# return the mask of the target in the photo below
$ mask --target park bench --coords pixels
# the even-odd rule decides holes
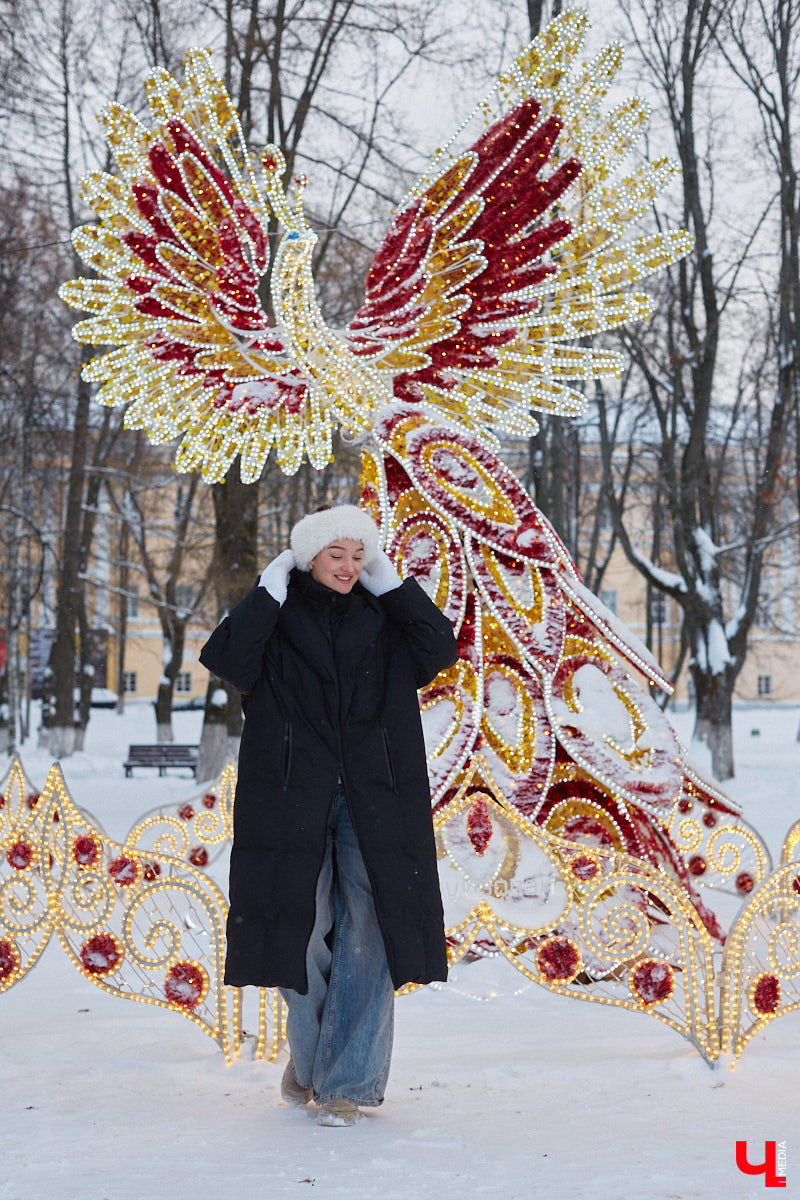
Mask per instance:
[[[198,745],[167,743],[154,744],[129,746],[127,761],[123,764],[126,777],[131,777],[132,770],[137,767],[157,768],[160,776],[164,776],[168,767],[189,768],[196,776]]]

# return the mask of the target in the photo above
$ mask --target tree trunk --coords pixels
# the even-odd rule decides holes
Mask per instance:
[[[255,582],[259,572],[257,562],[258,495],[257,485],[244,485],[239,478],[238,465],[233,465],[224,483],[213,485],[216,531],[213,569],[217,593],[219,619],[238,602]],[[208,688],[198,761],[197,778],[205,780],[215,778],[229,761],[236,761],[242,725],[241,699],[235,689],[211,677]]]
[[[175,683],[183,661],[185,638],[185,623],[174,619],[170,625],[169,640],[164,645],[169,647],[169,658],[165,665],[164,672],[160,680],[155,705],[158,742],[172,742],[174,738],[171,721]]]
[[[85,734],[91,711],[91,695],[94,682],[94,668],[92,660],[92,644],[86,608],[86,596],[84,592],[79,598],[78,611],[79,650],[79,667],[77,685],[77,700],[73,750],[80,751],[84,750]]]
[[[174,738],[171,721],[173,694],[173,684],[166,677],[162,675],[158,688],[155,704],[155,710],[157,730],[157,743],[173,742]]]
[[[732,672],[726,671],[711,677],[709,692],[709,734],[708,741],[711,754],[711,766],[714,777],[721,782],[734,777],[734,764],[732,722],[732,696],[734,677]]]
[[[711,767],[714,777],[720,782],[734,777],[734,765],[732,723],[732,703],[733,691],[738,672],[735,664],[721,672],[712,674],[709,670],[700,670],[694,663],[690,668],[695,690],[695,722],[693,739],[708,746],[711,754]]]
[[[692,664],[690,668],[690,673],[694,687],[695,715],[695,722],[693,735],[692,739],[705,744],[709,744],[710,726],[710,709],[708,683],[705,673]]]
[[[79,376],[74,422],[60,573],[58,586],[56,614],[56,634],[50,655],[52,706],[43,706],[43,726],[47,718],[52,722],[46,735],[48,749],[54,758],[61,759],[72,754],[75,743],[75,683],[76,625],[80,610],[82,539],[82,511],[88,436],[90,388]],[[92,356],[89,349],[82,349],[80,366]]]
[[[233,689],[228,689],[217,677],[211,676],[208,687],[201,739],[199,748],[196,776],[198,781],[210,781],[216,779],[228,762],[236,762],[238,757],[238,736],[230,737],[228,733],[229,721],[229,710],[233,704],[239,706],[239,699]]]
[[[129,530],[126,522],[121,520],[120,525],[118,554],[120,562],[118,581],[119,590],[118,601],[118,631],[116,679],[117,683],[117,714],[123,714],[125,705],[124,674],[128,616],[128,601],[127,592],[129,581],[128,555],[129,551]]]

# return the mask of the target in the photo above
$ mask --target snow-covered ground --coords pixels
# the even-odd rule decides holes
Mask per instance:
[[[0,997],[0,1052],[4,1131],[0,1194],[4,1200],[256,1200],[306,1195],[387,1200],[451,1196],[531,1200],[560,1195],[575,1200],[743,1200],[764,1195],[764,1176],[748,1178],[735,1168],[735,1142],[747,1139],[751,1163],[763,1162],[765,1140],[786,1142],[787,1197],[800,1194],[800,1012],[783,1017],[750,1043],[735,1070],[711,1069],[679,1035],[643,1015],[562,998],[527,982],[504,964],[485,962],[459,968],[446,988],[429,988],[398,1001],[395,1053],[386,1104],[351,1129],[319,1128],[311,1112],[282,1106],[277,1088],[284,1063],[258,1063],[245,1055],[229,1068],[214,1043],[177,1015],[107,996],[78,975],[55,943],[21,983]],[[130,706],[124,717],[98,710],[92,717],[85,751],[62,764],[73,798],[119,840],[142,812],[195,791],[192,779],[123,778],[121,765],[128,743],[154,740],[152,707]],[[737,778],[729,788],[778,859],[783,834],[799,815],[800,744],[795,742],[800,710],[761,708],[736,713]],[[197,740],[200,716],[190,712],[176,716],[176,741]],[[49,761],[31,745],[22,758],[35,783],[42,785]],[[690,734],[689,718],[673,717],[684,741]]]

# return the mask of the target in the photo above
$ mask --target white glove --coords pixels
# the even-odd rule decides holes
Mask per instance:
[[[403,582],[390,559],[383,550],[379,550],[369,563],[364,565],[359,576],[359,582],[371,593],[376,596],[380,596],[399,587]]]
[[[287,549],[270,562],[264,570],[258,583],[281,605],[286,601],[288,577],[295,564],[294,554],[291,549]]]

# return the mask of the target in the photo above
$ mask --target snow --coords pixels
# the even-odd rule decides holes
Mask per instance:
[[[633,729],[629,713],[614,690],[611,680],[593,664],[582,664],[574,673],[573,682],[582,711],[574,712],[562,700],[554,699],[550,705],[560,725],[571,726],[591,739],[601,743],[609,738],[627,750],[633,749]]]
[[[699,556],[702,575],[706,578],[712,575],[716,568],[716,562],[719,550],[704,527],[697,526],[693,531],[694,542]]]
[[[634,557],[661,590],[668,592],[687,593],[687,585],[683,576],[677,573],[671,572],[657,566],[644,554],[633,548]]]
[[[723,674],[732,661],[730,655],[725,631],[718,619],[712,619],[709,625],[707,634],[708,654],[708,665],[712,674],[717,675]]]
[[[649,669],[654,680],[668,685],[661,667],[646,644],[621,621],[618,616],[587,588],[576,581],[570,580],[568,586],[563,589],[575,597],[586,614],[592,619],[598,618],[608,630],[616,644],[639,657],[644,665]]]
[[[552,995],[499,962],[485,961],[457,967],[447,987],[431,987],[398,1000],[394,1057],[386,1104],[368,1112],[354,1129],[318,1128],[311,1111],[291,1109],[280,1102],[279,1082],[285,1061],[255,1062],[247,1049],[230,1068],[216,1045],[180,1015],[111,997],[79,976],[55,942],[26,978],[0,998],[4,1121],[3,1200],[209,1200],[271,1200],[309,1195],[325,1200],[474,1197],[480,1200],[527,1200],[564,1194],[572,1200],[753,1200],[764,1195],[764,1176],[746,1177],[735,1167],[735,1142],[747,1140],[750,1162],[764,1162],[764,1140],[786,1141],[788,1185],[782,1195],[800,1195],[800,1011],[779,1019],[753,1039],[733,1072],[725,1066],[712,1070],[676,1032],[649,1017]],[[153,706],[128,701],[125,713],[93,711],[85,751],[61,763],[74,800],[98,818],[111,837],[122,838],[141,813],[160,804],[180,802],[197,791],[194,779],[145,773],[124,780],[121,765],[128,744],[154,740]],[[730,789],[778,859],[783,835],[800,813],[797,797],[799,708],[760,708],[735,712],[736,777]],[[33,737],[22,758],[28,773],[40,787],[48,765]],[[197,742],[202,713],[175,714],[176,740]],[[691,732],[691,713],[672,717],[684,742]],[[244,1024],[252,1031],[257,1014],[248,999]],[[692,756],[707,770],[704,747],[691,746]]]

